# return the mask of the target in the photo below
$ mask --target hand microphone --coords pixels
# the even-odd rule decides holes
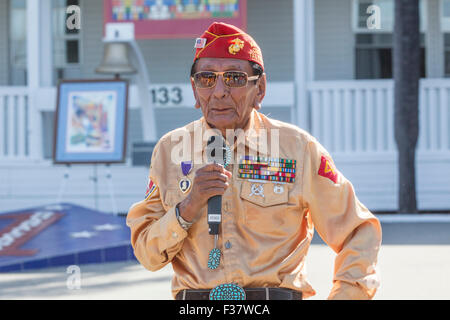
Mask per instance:
[[[208,162],[211,163],[211,162],[218,163],[224,166],[226,159],[226,145],[224,140],[222,136],[216,135],[209,138],[206,149]],[[208,199],[208,214],[209,234],[215,235],[219,235],[219,229],[221,220],[222,195],[215,195]]]

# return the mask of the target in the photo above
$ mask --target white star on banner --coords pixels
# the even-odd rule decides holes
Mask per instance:
[[[85,231],[71,233],[70,236],[74,238],[90,238],[97,234],[94,232],[90,232],[85,230]]]
[[[48,205],[43,208],[47,210],[51,210],[60,211],[65,210],[69,208],[69,206],[65,206],[57,204],[53,204],[55,205]]]
[[[116,230],[121,228],[121,226],[116,224],[105,224],[101,225],[98,225],[94,226],[94,229],[98,231],[109,231]]]

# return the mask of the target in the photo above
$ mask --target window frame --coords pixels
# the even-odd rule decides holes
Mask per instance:
[[[28,37],[26,26],[25,29],[24,39],[13,39],[12,34],[12,2],[15,0],[8,0],[6,6],[7,14],[7,58],[8,64],[7,69],[7,83],[10,85],[27,85],[27,79],[26,75],[27,71],[27,35]],[[15,63],[14,59],[16,56],[16,52],[17,46],[12,42],[14,41],[24,42],[23,43],[25,50],[24,61],[24,65]],[[24,84],[14,84],[13,77],[14,70],[24,72]],[[24,18],[26,23],[26,1],[25,3],[24,11],[25,15]]]
[[[443,75],[446,79],[450,77],[450,69],[448,74],[446,71],[446,53],[450,51],[450,45],[446,46],[445,43],[445,36],[450,33],[450,17],[446,18],[448,19],[448,26],[447,30],[444,26],[444,19],[445,21],[444,14],[444,1],[446,0],[440,0],[439,5],[439,12],[441,13],[439,18],[440,20],[440,29],[442,37],[443,45],[443,58],[444,62],[443,71]]]
[[[61,36],[54,36],[52,33],[52,37],[53,55],[55,52],[55,47],[54,47],[56,40],[61,41],[65,44],[67,40],[78,40],[78,47],[79,53],[78,51],[79,61],[76,63],[68,63],[66,57],[65,57],[63,65],[58,65],[53,64],[54,72],[58,69],[80,69],[83,63],[84,59],[84,54],[82,49],[84,40],[83,42],[82,25],[77,34],[65,34]],[[81,14],[83,12],[84,0],[78,0]],[[52,24],[52,28],[57,27]],[[52,7],[52,10],[56,8],[57,7]],[[83,19],[83,16],[80,17]],[[53,21],[53,15],[52,19]],[[53,10],[52,13],[53,14]]]
[[[388,49],[393,50],[393,43],[389,45],[381,44],[359,44],[358,46],[357,40],[357,36],[366,34],[368,33],[355,33],[354,42],[354,73],[353,78],[357,80],[365,80],[388,79],[393,79],[391,78],[358,78],[357,73],[357,64],[356,51],[359,49],[371,49],[375,50],[382,49]],[[420,77],[425,79],[426,75],[426,38],[425,40],[426,34],[420,32],[420,41],[421,39],[420,46],[421,54],[424,53],[424,59],[423,63],[424,73],[422,73],[422,64],[421,67],[421,73]],[[393,37],[393,33],[389,32],[385,32],[381,34],[391,35]],[[393,68],[391,71],[393,77]],[[374,33],[379,35],[381,33]]]
[[[358,13],[359,15],[359,4],[362,0],[352,0],[352,19],[351,23],[352,27],[352,31],[354,34],[359,33],[392,33],[394,28],[395,20],[395,12],[393,12],[393,20],[392,28],[375,29],[361,28],[358,26],[359,18]],[[419,28],[419,33],[426,33],[427,31],[428,10],[426,0],[419,0],[419,18],[421,18],[420,12],[421,13],[420,9],[423,8],[423,21],[421,21]],[[372,0],[370,1],[377,2],[377,0]],[[389,0],[393,2],[396,0]],[[395,4],[394,9],[395,11]]]
[[[439,18],[440,20],[440,29],[443,35],[445,33],[450,33],[450,16],[446,19],[448,19],[448,28],[447,30],[444,26],[444,19],[445,21],[444,14],[444,1],[446,0],[440,0],[439,7],[440,5],[439,9],[440,13],[441,13]]]
[[[446,54],[447,52],[450,53],[450,44],[446,46],[445,43],[445,37],[446,35],[450,35],[450,31],[442,31],[443,43],[443,56],[444,64],[443,71],[443,75],[445,78],[449,78],[450,76],[450,69],[449,72],[446,72],[446,65],[447,63],[446,58]]]

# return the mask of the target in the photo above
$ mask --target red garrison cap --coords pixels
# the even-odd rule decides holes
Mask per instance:
[[[231,58],[252,61],[258,63],[264,69],[262,54],[259,47],[252,37],[240,29],[232,25],[224,23],[214,22],[208,28],[202,35],[201,37],[196,39],[195,45],[196,51],[194,59],[194,63],[198,59],[203,57],[214,58]]]

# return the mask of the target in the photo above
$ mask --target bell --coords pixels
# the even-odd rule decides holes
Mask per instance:
[[[98,73],[111,74],[119,75],[117,74],[132,74],[137,72],[129,60],[128,51],[128,44],[124,42],[109,42],[105,43],[104,54],[102,63],[94,70]]]

